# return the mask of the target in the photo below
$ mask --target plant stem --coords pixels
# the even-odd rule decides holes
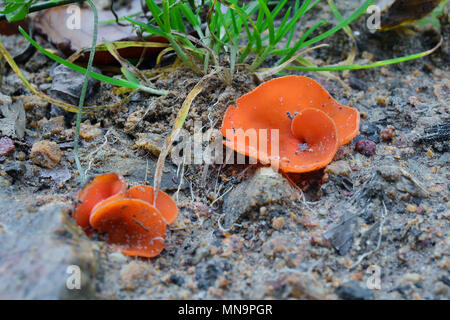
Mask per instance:
[[[64,0],[56,2],[53,1],[49,1],[32,5],[29,10],[29,13],[36,12],[55,7],[69,4],[74,3],[80,3],[85,1],[87,0]],[[6,20],[6,16],[2,14],[0,16],[0,21]]]
[[[83,185],[86,181],[86,177],[79,158],[79,139],[82,111],[86,95],[89,78],[89,74],[91,71],[94,57],[95,53],[95,48],[97,43],[98,25],[98,14],[95,5],[91,0],[87,0],[93,11],[94,15],[94,29],[92,41],[92,45],[90,50],[90,54],[87,67],[87,71],[85,75],[84,81],[80,97],[76,121],[76,125],[74,147],[74,156],[77,168],[79,172],[80,178]]]

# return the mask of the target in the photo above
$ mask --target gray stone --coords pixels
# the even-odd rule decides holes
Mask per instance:
[[[326,232],[324,236],[325,240],[330,240],[332,246],[340,255],[344,255],[348,252],[351,247],[353,243],[354,235],[357,224],[356,215],[346,212],[341,218],[338,224]]]
[[[349,281],[339,286],[336,290],[336,292],[340,299],[349,300],[369,300],[373,298],[373,291],[369,289],[361,287],[359,283],[355,281]]]
[[[257,170],[254,176],[248,180],[241,183],[231,191],[224,201],[223,207],[224,217],[224,225],[227,229],[235,222],[258,212],[260,207],[265,206],[269,208],[270,213],[270,206],[277,203],[281,203],[286,200],[291,201],[295,196],[295,192],[286,179],[280,174],[274,171],[270,168],[264,167]]]
[[[25,205],[23,201],[12,199],[0,194],[0,223],[2,231],[0,235],[0,299],[76,299],[95,298],[94,288],[96,266],[94,252],[88,239],[78,226],[74,223],[69,214],[69,207],[61,202],[54,202],[46,205],[37,210],[33,210]],[[68,289],[67,283],[76,283],[71,281],[76,272],[70,266],[79,266],[81,273],[81,289]]]
[[[79,100],[83,85],[85,77],[84,75],[69,68],[63,65],[57,65],[51,72],[52,79],[52,83],[51,87],[50,92],[51,97],[62,100],[71,104],[78,105]],[[90,77],[88,81],[88,89],[86,94],[86,98],[90,97],[95,92],[95,88],[99,85],[100,81],[96,79]],[[102,73],[99,69],[93,67],[92,71],[98,73]]]

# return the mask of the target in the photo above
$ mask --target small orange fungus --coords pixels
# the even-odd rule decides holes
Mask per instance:
[[[275,165],[284,173],[297,173],[313,171],[325,167],[333,158],[339,146],[349,143],[357,134],[359,130],[360,115],[356,109],[339,104],[320,84],[310,78],[301,76],[287,76],[265,82],[252,91],[237,100],[237,106],[230,106],[227,110],[224,117],[221,131],[226,139],[224,144],[237,152],[258,160],[264,163]],[[277,150],[277,154],[273,154],[273,150]],[[252,132],[254,138],[252,143]]]
[[[159,191],[154,205],[154,191],[152,187],[142,185],[133,187],[127,190],[124,178],[117,174],[104,174],[94,178],[79,192],[77,197],[78,203],[73,216],[76,222],[87,232],[93,229],[100,233],[108,233],[108,243],[119,249],[125,254],[130,256],[153,257],[158,255],[164,248],[166,225],[174,222],[178,214],[178,209],[174,201],[164,191]]]
[[[73,217],[79,226],[86,230],[90,227],[89,220],[91,212],[95,205],[113,196],[124,196],[127,186],[124,178],[120,175],[113,173],[105,174],[94,177],[76,196],[78,203],[74,212]]]
[[[178,209],[175,203],[168,194],[160,190],[159,189],[158,194],[156,201],[156,207],[161,213],[163,218],[167,224],[172,224],[175,220],[178,214]],[[154,203],[154,188],[150,186],[143,185],[139,185],[129,189],[127,193],[130,198],[143,200],[153,205]]]

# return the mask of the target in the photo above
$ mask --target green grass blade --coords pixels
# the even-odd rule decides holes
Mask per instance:
[[[288,41],[287,40],[286,48],[290,47],[290,43],[291,44],[295,29],[296,28],[292,28],[289,34]],[[295,12],[297,11],[300,5],[300,0],[295,0],[294,11]]]
[[[80,175],[81,183],[85,185],[86,179],[86,174],[81,165],[79,154],[79,144],[80,132],[81,120],[88,84],[89,78],[93,63],[95,52],[95,48],[97,43],[98,31],[98,13],[95,5],[91,0],[87,0],[90,6],[93,11],[94,17],[94,28],[93,32],[92,43],[86,71],[82,88],[79,101],[77,114],[76,121],[76,125],[74,143],[74,149],[73,149],[76,165]]]
[[[321,0],[316,0],[314,3],[305,10],[305,14],[315,7]]]
[[[150,26],[138,21],[131,19],[127,18],[128,21],[143,28],[143,29],[152,34],[152,33],[156,32],[167,39],[170,43],[172,47],[175,51],[180,59],[190,68],[195,71],[200,72],[199,68],[195,65],[180,46],[174,36],[170,33],[165,33],[164,31],[158,30],[154,27]]]
[[[140,83],[139,79],[135,76],[127,69],[123,67],[121,67],[121,71],[124,76],[125,76],[127,80],[138,85],[140,85]]]
[[[286,61],[292,57],[299,49],[305,40],[306,39],[319,27],[323,24],[329,22],[325,19],[322,19],[313,26],[308,29],[297,42],[293,47],[289,49],[289,50],[286,54],[281,61],[281,63],[285,62]]]
[[[275,41],[278,42],[290,31],[294,28],[299,19],[303,16],[311,0],[305,0],[299,10],[295,13],[293,18],[288,22],[284,28],[279,31]]]
[[[186,29],[184,23],[179,7],[174,7],[174,8],[170,10],[171,19],[172,23],[172,28],[179,31],[183,33],[186,33]]]
[[[200,26],[200,22],[198,18],[198,16],[196,16],[188,5],[184,3],[181,3],[180,5],[180,9],[188,21],[193,27],[197,27]]]
[[[262,11],[264,14],[267,20],[269,35],[269,43],[270,45],[274,45],[275,43],[275,36],[274,23],[272,15],[266,4],[264,0],[258,0],[260,6]]]
[[[402,57],[384,60],[378,61],[373,63],[361,65],[356,64],[348,65],[322,66],[324,67],[300,66],[290,66],[285,69],[304,71],[334,71],[357,70],[366,69],[385,66],[395,64],[412,60],[424,57],[432,53],[441,46],[443,40],[441,39],[439,43],[433,48],[429,50],[423,52]]]
[[[171,27],[171,21],[169,7],[169,1],[167,0],[162,0],[163,10],[163,24],[161,27],[165,32],[170,33]]]
[[[344,21],[333,28],[310,40],[305,42],[301,45],[299,49],[316,43],[322,40],[335,33],[341,29],[345,27],[358,18],[363,14],[364,14],[369,6],[372,5],[375,0],[366,0],[360,8],[354,12],[351,16],[344,20]]]
[[[285,27],[285,26],[289,18],[291,12],[291,8],[287,8],[289,9],[287,10],[285,15],[282,20],[278,28],[276,29],[281,30]],[[279,38],[279,34],[277,32],[276,37]]]
[[[160,8],[157,6],[153,0],[148,0],[144,1],[146,2],[148,8],[152,15],[153,19],[155,19],[156,22],[162,29],[163,23],[160,17],[161,13],[162,13]]]

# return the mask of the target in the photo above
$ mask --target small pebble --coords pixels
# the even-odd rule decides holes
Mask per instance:
[[[100,122],[95,125],[91,125],[90,121],[86,120],[85,122],[80,125],[80,136],[81,138],[89,141],[94,139],[102,135],[102,130],[100,127]]]
[[[22,99],[23,104],[26,111],[32,110],[34,107],[43,108],[47,108],[49,105],[49,103],[45,101],[34,95],[30,96],[23,96]]]
[[[278,230],[282,229],[285,225],[285,222],[283,217],[277,217],[279,218],[274,218],[272,221],[272,227],[277,230]]]
[[[33,163],[39,166],[46,168],[55,168],[61,159],[61,152],[59,146],[54,142],[47,140],[43,140],[36,142],[33,146],[31,150],[30,158],[32,159]]]
[[[165,141],[162,136],[156,134],[150,133],[138,133],[137,136],[138,138],[135,143],[136,146],[145,150],[149,152],[155,156],[159,156],[159,155],[164,148],[164,145]]]
[[[411,213],[415,213],[417,210],[417,206],[413,204],[408,204],[406,208],[407,211]]]
[[[392,125],[388,125],[387,127],[380,132],[380,136],[382,140],[387,142],[392,140],[394,138],[395,134],[395,129]]]
[[[326,168],[324,172],[332,174],[336,176],[349,176],[351,173],[351,169],[347,161],[341,160],[330,163]]]
[[[44,137],[49,137],[53,135],[61,134],[64,130],[64,119],[63,115],[58,117],[54,117],[48,120],[45,118],[39,120],[37,124],[41,132]]]
[[[13,152],[15,148],[14,143],[9,137],[4,137],[0,138],[0,156],[5,156]]]
[[[388,97],[384,97],[380,96],[378,97],[377,98],[377,104],[381,106],[386,107],[386,106],[388,102]]]
[[[355,148],[355,150],[364,155],[369,157],[374,155],[376,151],[376,143],[370,140],[360,140],[356,143]]]

